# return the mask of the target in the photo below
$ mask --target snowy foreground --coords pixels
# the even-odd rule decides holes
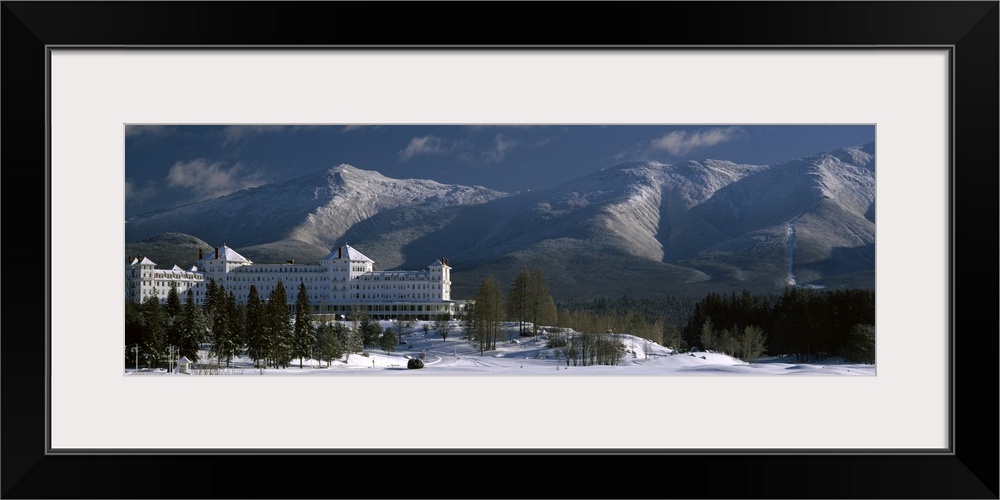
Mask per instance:
[[[765,357],[753,365],[721,353],[709,352],[679,353],[672,349],[626,334],[618,334],[628,351],[617,366],[573,366],[572,360],[568,365],[559,348],[547,348],[545,338],[517,337],[517,328],[508,323],[505,327],[516,342],[498,342],[496,350],[480,353],[478,347],[464,340],[465,334],[458,325],[444,341],[433,329],[433,324],[428,321],[429,333],[422,332],[424,322],[414,322],[414,328],[403,334],[400,340],[406,343],[387,354],[384,350],[368,349],[364,354],[352,354],[329,365],[305,358],[301,369],[297,358],[285,369],[268,368],[263,370],[254,368],[251,359],[241,357],[233,360],[229,368],[215,368],[215,361],[203,351],[201,360],[192,366],[190,375],[254,375],[275,376],[360,375],[397,376],[473,375],[549,375],[553,376],[664,375],[810,375],[875,375],[875,365],[847,364],[837,359],[811,363],[797,363],[794,356]],[[168,370],[141,370],[125,369],[125,375],[168,375]],[[425,366],[421,369],[407,369],[408,359],[422,356]],[[381,326],[397,329],[398,325],[386,320]]]

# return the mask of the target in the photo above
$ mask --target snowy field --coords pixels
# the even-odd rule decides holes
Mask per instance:
[[[742,376],[805,375],[814,376],[837,375],[875,375],[875,365],[849,364],[837,359],[808,363],[796,362],[795,357],[765,357],[753,364],[716,352],[681,352],[626,334],[617,334],[628,351],[616,366],[574,366],[571,360],[569,367],[559,348],[548,348],[544,337],[518,337],[516,324],[505,324],[505,332],[516,341],[509,342],[498,340],[497,349],[480,354],[478,347],[465,340],[465,333],[458,322],[445,341],[433,330],[433,322],[413,322],[412,327],[403,333],[396,351],[387,353],[383,350],[367,349],[364,354],[352,354],[331,363],[329,367],[317,360],[305,359],[301,369],[297,358],[286,368],[255,369],[250,358],[241,357],[233,360],[230,367],[215,368],[215,363],[204,350],[200,361],[192,366],[190,375],[325,376],[347,375],[370,376],[437,376],[458,375],[549,376],[668,375],[703,375]],[[126,368],[125,375],[168,375],[167,369],[137,371]],[[407,369],[408,359],[422,357],[425,366],[421,369]],[[385,320],[381,326],[399,331],[399,325]],[[428,334],[423,331],[424,323],[430,328]]]

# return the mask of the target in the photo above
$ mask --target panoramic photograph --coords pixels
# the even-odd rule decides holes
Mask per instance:
[[[859,125],[490,125],[190,125],[136,124],[125,126],[123,375],[128,376],[550,376],[876,376],[875,277],[876,126]]]

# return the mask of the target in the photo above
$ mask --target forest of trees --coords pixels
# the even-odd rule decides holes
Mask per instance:
[[[297,358],[301,369],[306,358],[324,361],[329,364],[347,354],[362,352],[365,347],[377,347],[390,351],[394,349],[397,338],[394,332],[384,332],[378,322],[370,320],[364,308],[358,308],[350,314],[351,328],[340,322],[318,322],[313,319],[305,283],[299,285],[294,316],[287,302],[287,293],[283,283],[279,281],[267,300],[262,299],[255,285],[251,285],[246,304],[237,304],[234,293],[211,280],[207,286],[205,306],[195,304],[192,290],[188,290],[183,305],[175,288],[170,289],[165,306],[154,296],[140,304],[130,301],[125,303],[125,366],[157,367],[164,362],[171,351],[194,362],[202,361],[199,353],[203,344],[209,344],[208,357],[219,366],[230,366],[233,359],[244,354],[254,361],[255,367],[262,369],[267,367],[286,368]]]
[[[801,362],[833,356],[843,356],[848,362],[875,363],[875,296],[872,290],[817,290],[789,288],[781,295],[753,294],[747,291],[726,296],[712,292],[700,300],[672,299],[649,300],[624,297],[616,299],[599,298],[587,303],[572,303],[558,308],[557,326],[575,331],[599,334],[603,332],[627,333],[644,340],[681,351],[697,348],[722,352],[752,363],[766,354],[795,355]],[[570,341],[570,334],[557,330],[549,334],[549,346],[564,347]],[[634,346],[627,346],[626,352],[634,351]]]
[[[514,336],[538,336],[545,329],[547,347],[559,349],[568,365],[617,364],[627,354],[637,352],[635,342],[654,343],[681,351],[695,349],[720,351],[753,364],[765,354],[795,355],[801,362],[839,355],[851,362],[875,363],[875,299],[873,290],[817,290],[789,288],[780,296],[753,294],[747,291],[725,295],[710,293],[698,301],[665,300],[601,299],[556,307],[542,270],[524,268],[508,289],[491,276],[484,279],[462,318],[468,340],[479,348],[481,355]],[[301,369],[306,358],[329,363],[348,354],[361,352],[366,348],[379,348],[389,353],[395,350],[402,332],[384,329],[361,307],[353,308],[347,323],[314,321],[305,284],[299,284],[294,308],[289,307],[286,289],[280,281],[266,301],[252,284],[245,304],[238,304],[232,291],[212,280],[208,283],[204,307],[196,304],[191,289],[183,301],[174,287],[163,305],[154,296],[141,303],[125,302],[125,366],[157,367],[171,353],[199,362],[203,345],[208,343],[208,357],[219,366],[229,366],[234,358],[246,354],[258,368],[286,368],[296,358]],[[434,324],[436,333],[446,341],[454,325],[440,317]],[[504,329],[504,322],[516,323],[516,330]],[[619,334],[630,334],[627,344]]]
[[[858,289],[844,290],[818,290],[787,288],[781,296],[756,295],[746,291],[740,294],[733,293],[728,296],[712,293],[697,302],[683,329],[683,339],[687,345],[731,353],[741,353],[743,338],[750,326],[761,330],[765,338],[763,349],[772,354],[794,355],[802,362],[833,356],[844,356],[848,361],[874,363],[875,323],[875,291]]]
[[[467,309],[464,321],[469,341],[478,346],[481,355],[489,350],[494,350],[498,339],[510,341],[505,335],[513,335],[514,331],[503,329],[503,322],[517,323],[517,336],[530,337],[539,335],[543,327],[558,325],[574,328],[576,332],[571,334],[558,327],[547,330],[548,346],[560,348],[568,365],[617,365],[626,352],[626,345],[603,323],[584,319],[584,315],[577,316],[572,324],[562,325],[562,312],[558,310],[551,295],[542,269],[530,270],[526,268],[521,270],[505,294],[501,283],[490,275],[481,284],[474,301]],[[651,337],[659,339],[659,335],[647,334]],[[647,328],[643,325],[644,334]]]
[[[467,306],[464,321],[469,341],[478,346],[482,355],[486,351],[496,349],[497,340],[510,341],[513,333],[502,328],[504,322],[510,321],[518,324],[517,336],[526,337],[538,336],[543,325],[551,325],[557,320],[557,312],[555,303],[549,291],[544,272],[540,267],[532,270],[525,268],[520,271],[506,293],[502,284],[491,275],[483,280],[473,302]]]

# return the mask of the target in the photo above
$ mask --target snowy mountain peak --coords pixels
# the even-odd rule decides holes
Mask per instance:
[[[708,159],[667,164],[656,161],[626,162],[581,176],[544,190],[514,194],[423,179],[396,179],[343,163],[298,178],[235,193],[222,198],[128,219],[125,241],[135,241],[172,231],[193,235],[207,242],[228,242],[254,262],[320,259],[348,241],[358,244],[383,269],[417,267],[444,252],[461,264],[464,286],[471,288],[488,273],[502,274],[527,262],[570,272],[559,284],[566,294],[584,294],[589,286],[618,294],[642,286],[688,293],[696,286],[731,285],[786,286],[790,244],[794,249],[794,273],[800,285],[835,277],[849,283],[867,283],[874,270],[874,143],[820,153],[767,166]],[[625,259],[612,272],[599,270],[595,255]],[[790,227],[794,227],[794,246],[788,242]]]
[[[365,170],[342,162],[335,166],[292,179],[230,194],[222,197],[175,209],[132,217],[126,225],[126,241],[135,241],[172,231],[195,235],[207,241],[228,241],[240,247],[268,244],[278,241],[291,240],[325,249],[333,247],[344,234],[359,223],[393,210],[409,207],[431,209],[480,204],[508,194],[485,188],[446,184],[428,180],[405,180],[389,178],[373,170]]]

